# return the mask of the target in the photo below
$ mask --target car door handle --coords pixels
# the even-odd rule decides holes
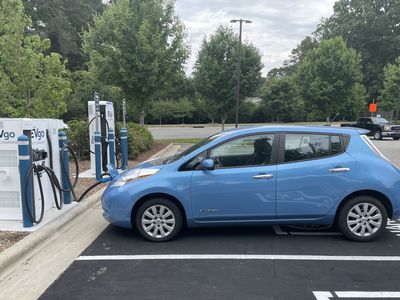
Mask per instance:
[[[273,174],[261,174],[253,176],[254,179],[269,179],[273,178]]]
[[[340,168],[335,168],[329,169],[329,172],[335,173],[339,173],[348,172],[350,171],[350,168],[338,167]]]

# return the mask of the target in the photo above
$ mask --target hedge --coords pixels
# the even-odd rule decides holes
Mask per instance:
[[[68,126],[67,135],[71,146],[74,150],[80,160],[89,159],[90,153],[89,149],[90,145],[89,141],[88,124],[86,121],[80,121],[75,120],[68,122]],[[128,135],[128,159],[136,159],[139,153],[150,149],[154,142],[152,135],[146,128],[135,123],[131,122],[127,123]],[[116,123],[116,148],[117,154],[120,153],[120,129],[122,125],[121,123]]]

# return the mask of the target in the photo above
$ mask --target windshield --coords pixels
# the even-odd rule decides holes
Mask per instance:
[[[371,118],[373,123],[376,124],[385,124],[389,123],[385,118],[375,117],[376,118]]]
[[[173,162],[174,162],[198,149],[203,146],[211,142],[219,137],[223,136],[223,134],[222,133],[218,133],[202,140],[199,142],[193,145],[184,151],[177,155],[172,157],[167,161],[168,163]]]

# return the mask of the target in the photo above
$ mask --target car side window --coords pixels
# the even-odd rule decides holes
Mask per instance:
[[[216,168],[239,167],[259,165],[268,165],[271,161],[272,149],[274,138],[274,134],[263,134],[265,135],[260,135],[241,137],[225,143],[212,149],[208,157],[213,159]]]
[[[284,162],[289,162],[305,160],[314,159],[325,157],[338,154],[343,152],[343,148],[340,136],[334,135],[312,134],[285,134]]]

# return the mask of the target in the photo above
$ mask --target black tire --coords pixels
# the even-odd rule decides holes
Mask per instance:
[[[180,232],[182,228],[183,219],[182,212],[174,202],[168,199],[162,198],[153,198],[141,204],[136,213],[135,218],[135,226],[138,231],[143,238],[150,241],[157,242],[163,242],[168,241],[176,237]],[[160,215],[160,211],[164,206],[164,211],[168,213],[168,209],[172,213],[172,217],[169,214],[168,217],[164,218]],[[150,222],[149,227],[151,227],[147,233],[142,222],[143,217],[145,222]],[[155,218],[145,217],[144,215],[146,211],[151,215],[159,215]],[[156,209],[157,214],[154,214],[151,212],[152,208]],[[175,221],[172,227],[172,218],[175,220]],[[165,236],[161,235],[163,231]],[[170,227],[174,229],[168,230]],[[147,210],[150,209],[150,212]]]
[[[375,140],[381,140],[382,138],[382,132],[378,131],[374,132],[374,136],[373,134]]]
[[[344,205],[338,213],[339,213],[337,222],[340,230],[347,238],[354,241],[363,242],[373,241],[384,233],[387,223],[387,211],[385,207],[382,202],[375,198],[370,196],[358,196],[351,199]],[[357,219],[349,216],[351,218],[350,222],[359,222],[351,225],[359,226],[360,232],[357,233],[358,229],[357,229],[355,234],[349,227],[348,223],[348,214],[358,205],[369,204],[369,208],[373,206],[379,210],[371,214],[372,219],[376,220],[380,211],[381,218],[381,226],[376,226],[371,224],[368,216],[365,216],[366,219]],[[360,236],[363,225],[368,223],[369,228],[376,230],[372,233],[367,233],[370,235],[364,236]],[[372,222],[379,223],[374,221]]]
[[[399,140],[400,138],[400,137],[393,137],[393,140]]]

